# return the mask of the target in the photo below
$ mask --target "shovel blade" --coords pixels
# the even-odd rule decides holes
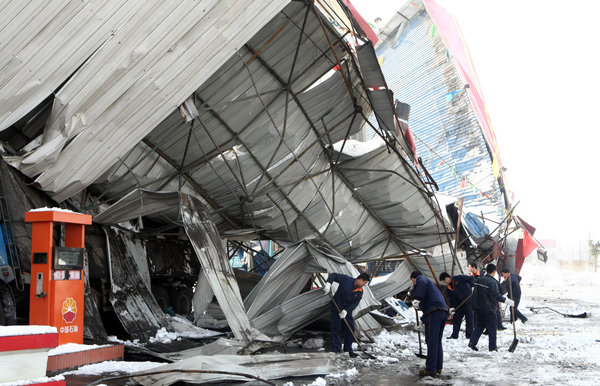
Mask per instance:
[[[426,359],[427,357],[426,355],[419,353],[415,353],[416,356],[422,359]]]
[[[514,352],[517,346],[518,342],[519,342],[517,338],[514,338],[511,345],[510,346],[508,350],[510,352]]]
[[[588,316],[587,312],[584,312],[580,314],[566,314],[567,317],[576,318],[587,318]]]

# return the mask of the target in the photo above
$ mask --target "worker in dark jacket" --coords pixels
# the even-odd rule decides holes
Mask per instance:
[[[475,327],[473,331],[469,342],[468,347],[478,352],[476,345],[485,327],[488,331],[489,347],[489,351],[497,351],[496,340],[496,331],[497,325],[496,314],[498,307],[498,302],[503,302],[511,306],[515,305],[512,300],[502,296],[498,288],[498,281],[493,277],[496,273],[496,266],[493,264],[488,264],[486,268],[487,274],[476,280],[473,293],[473,302]]]
[[[516,319],[516,318],[520,319],[523,324],[528,320],[518,309],[521,297],[521,291],[520,284],[521,278],[519,275],[510,273],[508,269],[504,268],[501,274],[504,280],[502,283],[503,293],[507,293],[509,298],[511,298],[515,303],[513,307],[511,307],[511,321]],[[513,308],[514,310],[514,318],[513,315]],[[512,297],[511,294],[511,289],[512,291]]]
[[[427,349],[426,369],[419,372],[419,376],[434,376],[441,373],[443,368],[443,356],[442,341],[443,331],[449,312],[445,301],[440,289],[429,279],[423,275],[420,271],[416,270],[411,273],[411,279],[413,283],[413,288],[410,292],[414,298],[413,305],[416,309],[421,309],[423,313],[421,319],[425,327],[425,337]]]
[[[339,285],[333,297],[335,304],[331,303],[331,314],[330,321],[331,341],[332,351],[338,353],[342,351],[342,347],[339,333],[343,334],[344,346],[344,351],[349,353],[352,358],[358,356],[353,352],[352,345],[354,341],[354,320],[352,314],[362,298],[363,292],[363,288],[370,280],[368,273],[361,273],[356,279],[343,274],[334,273],[330,273],[323,289],[326,294],[330,292],[332,283],[336,281]],[[352,331],[348,330],[349,325]],[[342,320],[346,320],[347,324]]]
[[[448,339],[458,339],[458,337],[463,318],[465,319],[466,326],[465,333],[466,338],[470,339],[473,328],[473,308],[472,291],[476,278],[473,276],[461,275],[457,275],[450,277],[446,272],[447,277],[444,278],[450,283],[448,287],[452,286],[453,299],[456,304],[452,304],[453,307],[457,308],[453,316],[453,331]],[[463,304],[459,307],[458,307],[461,303]]]

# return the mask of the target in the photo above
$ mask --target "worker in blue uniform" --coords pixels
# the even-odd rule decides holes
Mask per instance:
[[[514,307],[510,307],[511,317],[511,321],[513,320],[520,319],[523,324],[528,320],[518,309],[521,297],[521,289],[520,284],[521,278],[519,275],[512,273],[506,268],[503,268],[501,274],[504,280],[502,283],[503,293],[505,293],[515,302]],[[515,314],[513,317],[513,309]]]
[[[473,293],[474,317],[475,327],[473,331],[469,342],[468,347],[478,352],[477,344],[482,334],[484,329],[487,329],[489,341],[489,351],[497,351],[496,339],[497,321],[496,314],[498,307],[498,302],[502,302],[510,306],[514,306],[514,302],[510,299],[503,297],[499,288],[499,284],[494,277],[496,273],[496,265],[489,263],[486,268],[486,275],[476,280]]]
[[[441,373],[443,368],[443,354],[442,341],[443,331],[449,312],[448,308],[441,291],[430,279],[425,276],[420,271],[416,270],[411,273],[411,279],[413,283],[413,287],[410,292],[415,299],[412,304],[417,309],[421,309],[423,313],[421,320],[424,324],[425,328],[425,339],[427,347],[427,356],[425,369],[419,372],[419,376],[435,376]]]
[[[457,308],[453,316],[453,332],[447,339],[458,339],[458,337],[463,318],[465,319],[466,326],[465,329],[465,335],[467,339],[470,339],[473,328],[473,311],[472,290],[476,279],[474,276],[460,275],[450,276],[448,273],[444,272],[439,276],[442,283],[447,284],[447,288],[452,290],[451,306]]]
[[[331,303],[331,316],[330,320],[331,342],[332,351],[338,353],[342,351],[342,345],[340,335],[342,333],[344,345],[343,350],[349,353],[350,357],[355,357],[358,355],[353,352],[352,345],[354,341],[354,320],[352,314],[362,298],[363,292],[363,288],[370,280],[368,273],[362,273],[356,278],[347,275],[336,273],[330,273],[322,290],[327,294],[331,292],[331,284],[334,282],[338,283],[338,287],[333,297],[335,304]],[[348,330],[348,325],[352,330]],[[346,320],[347,324],[342,320]]]

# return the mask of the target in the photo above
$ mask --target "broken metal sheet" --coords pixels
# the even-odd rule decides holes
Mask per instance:
[[[252,319],[252,324],[258,329],[272,338],[276,341],[284,341],[296,331],[328,314],[331,302],[330,298],[319,289],[303,293],[289,300],[282,302],[269,310]]]
[[[299,244],[289,247],[281,254],[268,272],[246,299],[245,303],[250,318],[254,326],[274,339],[279,341],[287,339],[291,334],[308,324],[328,314],[330,306],[330,298],[319,289],[301,293],[314,272],[332,272],[343,273],[356,278],[359,273],[356,268],[331,248],[320,243],[316,240],[307,240]],[[370,334],[381,331],[381,326],[367,317],[364,321],[362,316],[374,309],[381,305],[373,296],[369,288],[364,287],[363,298],[354,312],[357,328]],[[334,289],[338,287],[334,284]]]
[[[140,383],[146,385],[152,384],[169,385],[179,382],[194,384],[211,383],[230,381],[250,381],[254,379],[231,374],[236,373],[247,374],[266,380],[271,380],[292,377],[322,375],[334,372],[343,362],[339,355],[332,353],[297,353],[290,354],[236,355],[226,355],[198,356],[190,358],[171,364],[154,368],[150,371],[159,371],[178,370],[177,372],[149,375],[134,375],[135,380]],[[188,373],[184,370],[211,370],[225,372],[229,374]]]
[[[111,287],[110,300],[116,314],[124,328],[132,339],[138,339],[142,341],[146,341],[155,336],[157,331],[161,328],[171,329],[168,321],[139,273],[133,257],[125,242],[125,235],[118,233],[112,229],[105,229],[110,269]]]
[[[410,188],[392,204],[380,203],[376,211],[371,204],[382,201],[372,191],[369,197],[360,195],[362,186],[373,183],[373,178],[366,182],[361,178],[352,179],[330,169],[333,161],[324,149],[358,131],[371,109],[367,92],[362,86],[361,75],[340,44],[334,44],[335,56],[330,46],[333,30],[324,31],[321,22],[305,3],[295,2],[288,5],[217,69],[192,95],[199,116],[186,124],[177,109],[172,109],[141,142],[120,141],[118,146],[128,146],[134,152],[105,167],[92,161],[76,173],[83,173],[88,166],[108,171],[96,179],[96,187],[113,200],[134,188],[146,185],[150,190],[166,188],[185,192],[203,200],[214,209],[209,214],[220,231],[252,227],[264,236],[284,242],[295,242],[308,237],[321,238],[353,262],[375,260],[385,254],[392,255],[441,242],[430,234],[437,230],[430,224],[435,222],[433,205],[425,194],[415,195]],[[417,174],[397,154],[385,152],[382,147],[382,158],[388,158],[389,168],[423,189]],[[62,153],[75,156],[97,151],[81,146],[75,155],[75,142],[95,130],[86,128]],[[117,138],[113,136],[96,145],[98,152]],[[137,210],[142,216],[144,207],[131,203],[129,216]],[[121,220],[106,213],[97,217],[98,221]],[[124,115],[128,106],[119,106],[109,109]],[[428,208],[429,212],[412,213],[415,205]],[[344,61],[337,71],[327,72],[337,65],[336,55]],[[102,105],[92,107],[104,120]],[[403,243],[397,241],[406,235],[413,238]],[[349,162],[360,164],[363,156]],[[127,214],[115,207],[116,214]],[[397,214],[397,208],[407,212]]]
[[[58,201],[64,200],[93,182],[121,157],[125,156],[131,149],[203,83],[242,45],[287,4],[286,0],[257,1],[211,0],[196,1],[189,0],[179,2],[175,5],[150,2],[142,2],[139,8],[87,62],[77,70],[70,80],[56,95],[54,111],[50,118],[52,125],[46,130],[61,133],[61,141],[48,142],[16,164],[28,175],[34,176],[41,173],[35,180]],[[46,159],[47,145],[53,153],[50,159]],[[100,151],[109,147],[111,151]],[[72,38],[80,38],[76,33]]]
[[[294,246],[287,248],[277,259],[263,278],[248,296],[245,301],[245,305],[248,312],[248,316],[252,319],[275,306],[298,296],[311,278],[314,272],[331,272],[342,273],[354,277],[358,276],[359,272],[356,268],[334,250],[329,247],[322,245],[316,240],[307,240]],[[362,299],[354,314],[359,316],[369,311],[371,307],[379,305],[367,286],[364,290]],[[321,297],[328,299],[327,294],[321,293]]]
[[[84,256],[85,261],[84,268],[84,337],[88,339],[107,340],[107,335],[95,298],[92,293],[92,289],[89,280],[89,265],[88,254],[87,250]]]
[[[386,83],[373,47],[372,42],[368,42],[363,45],[357,47],[357,53],[358,59],[366,86],[373,89],[386,87]]]
[[[58,0],[41,3],[37,1],[24,0],[15,2],[8,2],[3,6],[0,27],[0,131],[4,130],[25,115],[55,91],[64,82],[146,2],[139,0],[103,0],[79,2]]]
[[[375,298],[381,301],[382,300],[388,297],[393,296],[408,288],[412,285],[410,278],[410,274],[413,269],[405,260],[404,262],[400,263],[390,275],[387,275],[385,280],[369,286]]]
[[[238,340],[249,343],[255,340],[270,340],[266,336],[255,329],[251,326],[245,311],[236,279],[227,255],[221,246],[221,242],[216,228],[208,216],[206,208],[196,199],[182,193],[180,197],[180,209],[186,233],[193,246],[205,274],[234,335]]]
[[[115,224],[124,222],[144,216],[153,216],[157,217],[162,215],[174,219],[178,218],[179,196],[177,192],[158,192],[138,189],[132,191],[117,202],[99,214],[93,217],[94,223],[111,224]]]
[[[386,224],[396,237],[401,240],[406,250],[427,248],[442,244],[449,240],[442,234],[451,232],[450,225],[444,222],[439,214],[439,210],[429,199],[422,183],[406,166],[393,160],[387,153],[386,148],[381,148],[372,151],[356,159],[347,162],[339,167],[340,172],[355,186],[357,192],[374,211],[384,224]]]
[[[203,314],[208,306],[211,302],[214,296],[211,286],[203,271],[201,269],[196,283],[192,301],[193,305],[194,313],[194,322]]]

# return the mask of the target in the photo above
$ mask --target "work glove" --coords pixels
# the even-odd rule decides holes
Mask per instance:
[[[331,283],[327,282],[326,282],[324,286],[325,287],[322,287],[323,290],[325,294],[329,294],[331,290]]]
[[[415,309],[419,309],[419,307],[420,301],[415,299],[414,301],[413,299],[412,306]]]
[[[347,311],[346,310],[342,310],[339,314],[339,316],[341,319],[345,319],[346,315],[347,315]]]
[[[505,298],[507,299],[503,302],[506,304],[511,307],[514,307],[514,303],[515,304],[513,300],[508,298]]]
[[[449,309],[449,316],[453,316],[454,315],[456,310],[455,311],[455,307],[454,309],[453,307]]]

